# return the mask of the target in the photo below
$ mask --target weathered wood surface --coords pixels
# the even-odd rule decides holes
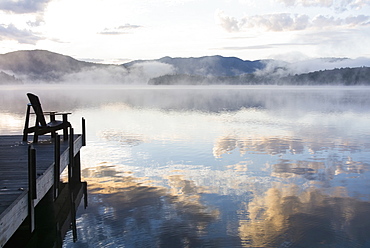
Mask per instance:
[[[25,219],[28,214],[28,144],[22,141],[22,136],[0,136],[0,247],[3,247],[7,241],[13,234]],[[37,193],[37,197],[34,201],[35,207],[54,184],[54,144],[50,142],[50,137],[46,136],[48,141],[42,141],[33,145],[36,150],[36,167],[37,171],[36,175]],[[68,141],[62,141],[60,147],[61,152],[60,161],[60,173],[66,168],[69,162],[69,154]],[[78,153],[82,146],[83,141],[81,136],[74,135],[74,156]]]

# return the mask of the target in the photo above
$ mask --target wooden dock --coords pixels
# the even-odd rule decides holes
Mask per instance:
[[[70,198],[74,206],[75,192],[72,185],[81,183],[80,170],[80,150],[85,144],[85,140],[84,129],[82,135],[74,135],[72,127],[68,141],[62,141],[58,135],[53,139],[49,136],[35,144],[26,142],[22,142],[22,136],[0,136],[0,247],[4,247],[8,241],[22,224],[27,220],[30,233],[34,231],[35,226],[34,209],[45,196],[48,192],[52,192],[55,202],[57,202],[58,196],[62,195],[60,187],[60,175],[68,166],[68,184],[72,195]],[[75,215],[71,224],[75,225]]]

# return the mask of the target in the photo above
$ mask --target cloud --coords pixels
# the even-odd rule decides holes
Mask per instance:
[[[272,48],[275,46],[268,44],[264,45],[260,45],[248,46],[239,46],[227,47],[223,47],[216,49],[219,50],[248,50],[263,49],[267,49]]]
[[[287,6],[297,6],[299,5],[307,7],[315,6],[324,7],[329,7],[333,6],[334,2],[333,0],[277,0],[277,2],[280,2]],[[345,1],[340,1],[343,2]],[[346,2],[348,2],[347,0]]]
[[[0,10],[8,11],[11,12],[19,14],[28,13],[43,12],[46,6],[51,0],[2,0],[0,2]]]
[[[285,31],[293,31],[311,29],[322,29],[335,26],[353,26],[370,25],[370,16],[361,15],[357,16],[350,16],[346,18],[336,18],[332,16],[326,16],[320,15],[311,19],[307,14],[295,14],[283,13],[260,15],[250,16],[246,16],[238,20],[236,18],[227,16],[221,10],[216,13],[218,20],[218,24],[228,32],[240,32],[255,29],[278,32]]]
[[[275,0],[278,2],[282,3],[287,6],[291,7],[295,6],[312,7],[321,7],[332,8],[338,11],[344,11],[350,9],[360,9],[364,7],[365,6],[370,5],[370,1],[368,0]]]
[[[44,23],[45,23],[44,19],[42,15],[38,15],[36,16],[34,21],[28,21],[27,24],[31,27],[37,27]]]
[[[127,34],[131,33],[129,31],[143,27],[138,25],[125,24],[117,27],[111,28],[106,28],[98,34],[109,35],[116,35]]]
[[[44,39],[43,38],[36,35],[36,34],[29,30],[23,29],[25,30],[21,30],[17,28],[12,24],[11,24],[7,26],[7,27],[3,25],[0,25],[0,40],[15,40],[19,42],[19,43],[28,44],[33,44],[33,45],[37,43],[37,41]]]
[[[238,32],[250,29],[264,29],[270,31],[277,31],[298,30],[306,29],[309,24],[309,15],[294,15],[286,13],[264,15],[246,16],[239,20],[233,17],[230,17],[224,14],[224,12],[217,13],[219,25],[229,32]]]
[[[307,45],[316,45],[316,43],[310,42],[300,42],[298,43],[272,43],[257,45],[246,46],[242,46],[224,47],[218,48],[215,50],[249,50],[264,49],[268,49],[282,47],[289,47]]]

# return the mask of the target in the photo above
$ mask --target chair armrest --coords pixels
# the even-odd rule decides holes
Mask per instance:
[[[54,116],[55,115],[66,115],[73,114],[69,112],[63,113],[55,112]]]
[[[43,114],[54,114],[58,112],[55,111],[44,111]]]
[[[71,114],[73,113],[69,112],[64,113],[53,111],[49,111],[47,112],[43,112],[44,114],[55,115],[63,115],[68,114],[66,115]]]
[[[68,115],[73,113],[64,113],[54,112],[48,111],[50,112],[42,112],[45,114],[49,114],[50,116],[50,122],[56,121],[55,120],[55,116],[58,115],[62,115],[63,117],[63,122],[68,122]]]
[[[61,113],[57,112],[53,112],[49,111],[50,112],[43,112],[43,114],[52,115],[65,115],[68,114],[66,115],[73,114],[71,112]],[[36,114],[33,112],[31,113],[29,114]]]

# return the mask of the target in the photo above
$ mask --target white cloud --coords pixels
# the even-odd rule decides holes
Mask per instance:
[[[337,11],[345,11],[349,9],[360,9],[366,6],[370,6],[370,0],[275,0],[278,2],[290,7],[296,6],[311,7],[319,7],[332,8],[336,10]]]
[[[127,24],[112,28],[106,28],[98,34],[109,35],[115,35],[126,34],[130,33],[129,31],[140,28],[143,26],[137,25],[136,25]]]
[[[223,11],[219,11],[219,9],[216,13],[216,20],[220,26],[229,32],[239,32],[241,28],[241,24],[239,22],[236,18],[225,15]]]
[[[236,18],[225,15],[224,12],[218,12],[217,15],[219,25],[229,32],[238,32],[256,29],[267,31],[273,31],[277,32],[284,31],[292,31],[310,29],[323,29],[328,27],[343,26],[357,26],[370,24],[370,16],[361,15],[357,16],[350,16],[346,18],[336,18],[332,16],[326,16],[320,15],[311,19],[307,14],[295,14],[283,13],[260,15],[250,16],[246,16],[238,20]]]
[[[280,2],[286,5],[287,6],[296,6],[301,5],[307,7],[315,6],[326,7],[331,7],[334,3],[334,1],[332,0],[277,0],[277,2]]]
[[[16,27],[12,24],[11,24],[6,27],[4,25],[0,25],[0,40],[15,40],[19,42],[19,43],[28,44],[36,44],[37,42],[38,41],[43,39],[43,38],[36,35],[36,34],[29,30],[23,29],[25,30],[21,30]]]
[[[8,11],[11,12],[19,14],[28,13],[43,12],[46,6],[51,0],[1,0],[0,3],[0,10]]]
[[[35,19],[34,21],[28,21],[27,24],[31,27],[36,27],[40,26],[40,25],[45,23],[44,18],[42,15],[37,15],[36,14]]]
[[[352,0],[350,6],[355,9],[357,10],[362,8],[366,6],[370,6],[370,0],[354,0],[353,2]]]
[[[234,32],[245,31],[251,29],[261,29],[269,31],[282,31],[301,30],[306,28],[309,24],[309,17],[306,15],[290,14],[286,13],[272,14],[262,15],[248,16],[244,17],[239,20],[233,17],[230,17],[221,12],[218,13],[219,24],[226,30],[230,32]]]

